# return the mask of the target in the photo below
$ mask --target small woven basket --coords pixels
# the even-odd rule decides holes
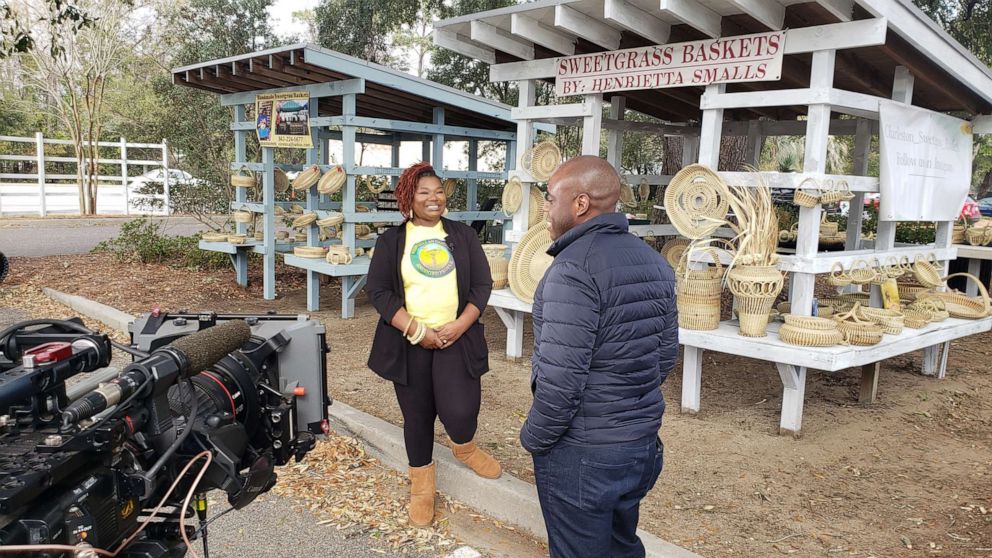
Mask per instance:
[[[341,225],[344,221],[344,217],[343,213],[332,211],[327,217],[320,219],[316,220],[316,224],[321,227],[335,227]]]
[[[317,182],[321,176],[320,168],[316,165],[312,165],[299,173],[292,183],[292,189],[297,191],[306,190],[317,183]]]
[[[794,191],[793,202],[800,207],[813,208],[820,203],[821,191],[815,179],[811,178],[805,178]],[[812,186],[807,186],[808,182]]]
[[[843,264],[840,262],[835,262],[826,280],[828,284],[837,287],[846,287],[852,283],[851,277],[844,271]]]
[[[701,269],[689,269],[688,262],[691,251],[686,249],[679,264],[676,275],[676,298],[679,328],[704,331],[718,329],[721,312],[722,286],[724,274],[724,269],[715,250],[708,250],[713,259],[714,265]]]
[[[853,263],[851,270],[848,273],[853,284],[868,284],[877,278],[877,272],[872,268],[871,268],[866,260],[858,260]]]
[[[642,178],[639,184],[638,189],[638,194],[641,201],[647,201],[650,197],[651,188],[646,178]]]
[[[226,242],[229,235],[227,233],[215,232],[206,232],[201,235],[201,239],[208,242]]]
[[[247,170],[247,167],[243,166],[237,173],[232,175],[230,181],[231,185],[237,188],[253,188],[256,184],[256,177]]]
[[[494,290],[503,289],[508,286],[508,274],[509,262],[505,256],[491,256],[487,257],[493,282],[492,287]]]
[[[992,228],[987,227],[983,228],[971,227],[964,233],[968,244],[976,246],[986,246],[992,243]]]
[[[926,257],[920,254],[915,257],[912,267],[914,277],[922,286],[931,288],[938,287],[941,283],[941,274],[940,269],[936,264],[935,256],[932,254]]]
[[[903,314],[895,310],[879,308],[861,307],[859,317],[875,323],[880,326],[885,334],[898,335],[902,332],[905,325]]]
[[[254,213],[247,211],[235,211],[233,214],[234,221],[238,223],[245,224],[251,224],[254,220]]]
[[[906,327],[914,329],[919,329],[925,327],[930,321],[930,314],[910,308],[908,308],[903,312],[905,328]]]
[[[324,260],[328,263],[336,265],[346,265],[353,262],[353,257],[347,247],[341,246],[333,246],[328,249]]]
[[[277,193],[286,193],[290,188],[290,182],[287,174],[280,168],[274,168],[274,188]]]
[[[846,181],[842,180],[835,183],[831,183],[831,186],[825,191],[821,197],[821,203],[828,204],[838,203],[844,201],[850,201],[854,196],[853,192],[851,192],[849,184]]]
[[[820,233],[821,235],[831,237],[836,236],[839,232],[839,223],[832,221],[828,221],[826,218],[826,212],[821,212]]]
[[[637,206],[637,202],[634,193],[633,188],[627,183],[625,178],[621,178],[621,186],[619,199],[622,204],[627,207],[632,208]]]
[[[560,165],[562,161],[561,151],[555,143],[551,141],[542,141],[524,152],[521,162],[523,168],[527,169],[530,174],[535,180],[543,182],[548,180],[554,172]]]
[[[938,298],[925,297],[920,298],[908,306],[907,310],[911,310],[919,312],[926,315],[929,322],[941,322],[949,318],[950,315],[943,300]]]
[[[957,244],[964,244],[966,240],[966,235],[967,227],[963,224],[958,223],[953,226],[952,233],[952,243]]]
[[[327,252],[327,249],[319,246],[297,246],[293,248],[294,255],[306,258],[316,258],[314,259],[324,258]]]
[[[790,314],[784,314],[783,319],[786,325],[804,329],[815,330],[836,330],[836,322],[831,319],[824,317],[802,316]]]
[[[842,343],[844,339],[841,331],[837,328],[836,323],[832,323],[832,327],[828,329],[810,329],[792,325],[786,323],[780,327],[778,333],[780,338],[783,342],[795,345],[807,347],[824,347],[833,346]]]
[[[283,241],[288,240],[289,235],[288,231],[282,230],[278,230],[280,231],[276,231],[276,240],[280,240]]]
[[[317,217],[316,213],[310,212],[312,213],[306,213],[296,218],[292,222],[292,228],[302,228],[311,225],[317,221]]]
[[[227,241],[232,244],[238,245],[243,244],[247,241],[247,235],[230,235],[227,237]]]
[[[858,317],[861,307],[859,303],[855,303],[850,311],[837,315],[833,318],[838,324],[838,329],[843,334],[846,341],[851,345],[866,346],[874,345],[881,342],[883,334],[882,328],[876,324],[870,321],[862,319]]]
[[[342,166],[338,165],[332,167],[321,176],[317,184],[319,193],[327,195],[331,195],[341,190],[347,179],[347,174]]]

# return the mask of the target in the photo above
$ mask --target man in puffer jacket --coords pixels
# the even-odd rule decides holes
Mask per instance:
[[[669,264],[643,241],[629,233],[625,215],[614,212],[620,191],[619,177],[611,165],[599,157],[585,156],[566,161],[551,177],[545,204],[553,243],[547,252],[556,258],[537,288],[533,308],[534,338],[531,384],[534,400],[520,436],[523,447],[533,454],[537,487],[548,532],[551,558],[644,557],[645,550],[636,534],[640,501],[653,486],[662,468],[662,447],[658,434],[665,405],[659,387],[673,367],[679,348],[674,274]]]

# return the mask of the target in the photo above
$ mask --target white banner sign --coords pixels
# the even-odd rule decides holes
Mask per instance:
[[[880,111],[880,196],[879,219],[890,221],[947,221],[956,219],[970,190],[972,171],[972,156],[973,136],[970,122],[905,104],[882,101]]]
[[[786,36],[786,31],[764,33],[612,51],[566,57],[557,59],[556,95],[565,96],[631,90],[694,86],[718,83],[770,81],[780,80]]]

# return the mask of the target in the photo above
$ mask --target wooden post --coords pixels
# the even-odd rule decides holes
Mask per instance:
[[[862,365],[862,372],[859,399],[859,403],[866,405],[874,403],[877,395],[880,366],[880,362]]]
[[[869,155],[872,137],[871,130],[871,122],[863,118],[859,118],[856,125],[854,153],[854,164],[853,173],[857,176],[867,176],[868,172]],[[847,235],[845,250],[856,250],[860,248],[861,229],[863,224],[864,192],[856,192],[849,204],[847,223]]]
[[[44,218],[47,215],[46,202],[46,180],[45,165],[44,140],[42,132],[36,132],[35,138],[36,142],[37,177],[39,189],[39,215]],[[85,211],[80,207],[80,215]]]
[[[162,142],[163,179],[163,192],[166,215],[171,214],[170,197],[170,180],[169,171],[168,148],[167,139],[163,139]]]
[[[801,430],[804,401],[805,384],[807,368],[781,363],[776,363],[783,385],[783,398],[780,425],[780,434],[799,437]]]
[[[602,94],[584,95],[584,103],[590,108],[591,114],[583,118],[582,154],[587,155],[600,156],[600,142],[602,126],[603,108],[603,98]]]
[[[341,126],[343,153],[343,164],[347,177],[342,199],[342,212],[347,216],[356,214],[356,195],[355,178],[353,171],[356,164],[355,157],[356,127],[352,125]],[[353,296],[349,291],[352,283],[350,278],[344,276],[341,281],[342,291],[342,318],[347,319],[354,316],[355,304]],[[350,221],[346,218],[342,228],[342,243],[353,255],[356,247],[355,234],[355,223]],[[352,93],[342,96],[342,117],[352,117],[356,115],[356,95]]]
[[[755,168],[759,167],[762,148],[764,141],[764,137],[761,133],[761,122],[756,120],[752,120],[748,122],[746,141],[746,149],[745,162]],[[736,171],[742,169],[729,169]]]
[[[400,134],[397,132],[392,132],[391,147],[391,166],[397,169],[400,165],[400,154],[402,142],[400,138]],[[390,190],[396,191],[395,190],[399,177],[395,175],[389,177],[390,183]]]
[[[701,369],[704,350],[701,348],[684,345],[683,362],[682,398],[681,409],[683,413],[696,414],[700,409],[701,379]]]
[[[512,230],[521,236],[528,228],[528,222],[530,199],[529,190],[532,186],[531,182],[524,181],[522,189],[522,200],[519,208],[512,218]],[[536,103],[536,82],[531,80],[518,81],[518,107],[522,108],[533,107]],[[535,134],[531,120],[517,120],[517,144],[525,150],[534,144]],[[517,162],[515,157],[512,161],[515,169]]]
[[[123,192],[124,208],[124,213],[128,216],[130,213],[129,190],[129,183],[127,163],[128,152],[127,151],[127,144],[125,138],[121,137],[119,143],[121,166],[121,180]]]
[[[440,133],[433,134],[432,145],[432,164],[436,172],[443,175],[444,169],[444,145],[445,139],[444,135]],[[438,126],[444,126],[445,116],[445,110],[441,107],[435,107],[433,110],[433,123]]]
[[[316,271],[308,269],[306,273],[307,279],[307,311],[319,311],[320,274]],[[320,147],[319,128],[310,126],[308,122],[312,145],[306,152],[306,163],[308,167],[320,163]],[[315,183],[306,191],[306,208],[308,212],[315,212],[319,206],[319,194]],[[314,222],[307,227],[307,246],[319,246],[319,228]],[[275,252],[275,233],[265,231],[265,242],[267,249],[270,244]],[[313,110],[317,108],[319,99],[315,97],[310,97],[308,106]]]
[[[469,211],[477,211],[479,206],[478,202],[477,179],[471,178],[466,181],[467,185],[466,195],[467,199],[466,208]],[[478,153],[479,141],[471,137],[468,142],[468,171],[478,171]]]
[[[248,254],[246,250],[238,250],[232,258],[235,269],[236,281],[239,286],[248,287]],[[244,130],[236,130],[234,135],[235,145],[235,161],[239,163],[245,163],[247,158],[246,141],[248,132]],[[245,120],[245,106],[239,103],[235,108],[234,123],[238,124]],[[247,202],[247,188],[235,188],[235,202]],[[236,234],[247,234],[247,224],[236,223]]]
[[[274,201],[275,197],[274,176],[274,147],[262,147],[263,185],[262,191],[264,212],[264,235],[274,240],[275,232],[275,222]],[[263,256],[263,298],[268,301],[276,298],[275,281],[275,250],[266,250]]]
[[[831,106],[826,104],[815,104],[808,107],[806,139],[803,172],[808,173],[825,173],[827,148],[829,133]],[[814,258],[818,250],[819,236],[819,226],[822,208],[818,205],[812,208],[800,207],[796,257]],[[793,314],[808,316],[812,314],[815,274],[809,273],[795,273],[789,295]],[[831,50],[814,51],[811,69],[810,88],[826,92],[832,88],[835,65],[835,51]]]
[[[703,109],[703,114],[699,139],[698,162],[709,167],[714,171],[718,170],[724,112],[722,109]],[[713,96],[725,93],[726,89],[726,84],[706,85],[704,96]]]
[[[607,161],[611,163],[619,174],[621,170],[622,162],[622,155],[624,143],[623,130],[611,127],[607,132]],[[611,120],[619,121],[624,120],[626,100],[624,96],[617,95],[612,98],[610,102],[610,111],[609,115]]]

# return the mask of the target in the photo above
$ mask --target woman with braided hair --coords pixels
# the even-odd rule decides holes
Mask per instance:
[[[435,467],[432,458],[435,420],[439,417],[449,437],[454,456],[483,478],[499,478],[502,469],[495,459],[476,446],[474,441],[481,398],[480,376],[488,371],[488,350],[480,317],[490,297],[492,282],[489,266],[475,231],[467,225],[443,218],[447,203],[441,181],[428,163],[422,162],[405,169],[394,192],[405,223],[387,230],[377,241],[367,278],[366,291],[380,316],[367,365],[378,375],[393,382],[404,421],[403,427],[411,484],[411,498],[408,510],[412,525],[429,526],[434,519]]]

